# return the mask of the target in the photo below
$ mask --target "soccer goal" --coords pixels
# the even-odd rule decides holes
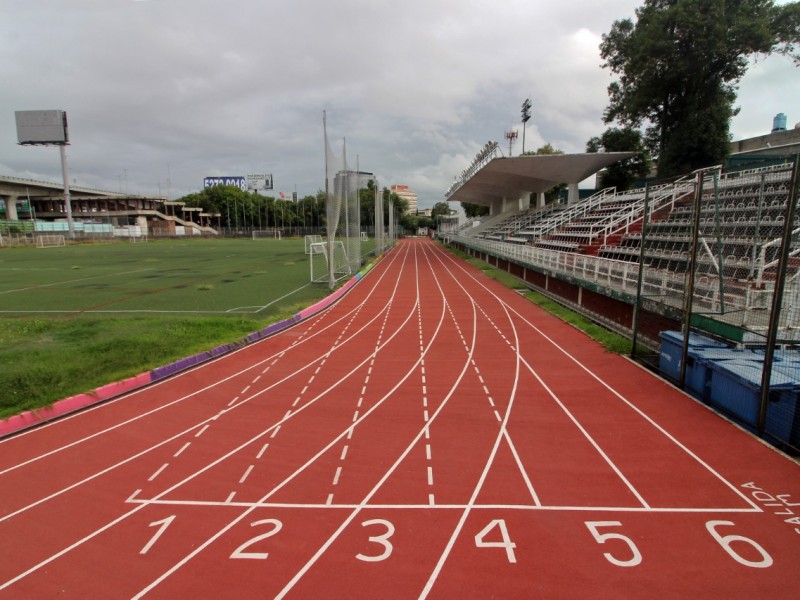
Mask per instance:
[[[315,235],[305,235],[305,254],[311,254],[311,248],[312,244],[322,243],[322,236],[314,234]]]
[[[329,245],[326,241],[325,242],[312,243],[310,247],[310,266],[311,282],[316,283],[325,283],[329,282],[329,266],[330,262],[329,251]],[[334,241],[332,245],[332,255],[334,280],[336,281],[352,274],[344,246],[343,241]]]
[[[361,235],[361,240],[363,241],[367,241],[369,240],[367,232],[363,232],[362,230]]]
[[[45,234],[36,236],[36,247],[39,248],[58,247],[66,245],[65,240],[65,236],[61,234]]]
[[[281,239],[281,231],[277,229],[269,229],[265,230],[253,230],[252,235],[252,240],[267,239]]]

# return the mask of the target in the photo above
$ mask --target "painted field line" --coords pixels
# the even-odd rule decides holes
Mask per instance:
[[[759,507],[714,469],[642,410],[637,407],[598,375],[584,365],[564,348],[516,311],[513,307],[509,306],[509,310],[561,352],[575,364],[583,370],[638,414],[663,435],[703,467],[749,505],[760,512]],[[462,270],[465,274],[491,294],[497,296],[490,290],[453,257],[441,250],[440,253]],[[505,303],[502,299],[498,298],[499,302]]]
[[[417,361],[389,392],[361,417],[359,422],[347,428],[279,484],[258,501],[263,502],[286,486],[338,443],[352,432],[353,427],[367,418],[373,412],[378,409],[409,376],[417,369]],[[232,528],[247,517],[256,507],[249,507],[210,538],[198,546],[189,554],[135,595],[134,599],[141,598],[197,555]],[[337,386],[338,382],[295,411],[291,417],[293,419],[320,398],[324,397],[330,390]],[[230,452],[225,457],[214,462],[220,462],[225,458],[231,456],[270,431],[267,430]],[[402,330],[413,315],[413,308],[403,322],[387,340],[383,348]],[[342,381],[361,369],[373,356],[369,356],[339,380]],[[396,294],[400,279],[398,276],[395,283],[394,294]],[[193,479],[199,472],[191,477]],[[212,467],[208,466],[203,471]]]
[[[209,507],[237,507],[251,509],[281,509],[316,510],[320,509],[343,510],[427,510],[431,509],[447,511],[451,510],[462,511],[468,508],[472,510],[502,510],[532,512],[598,512],[660,514],[715,514],[719,513],[748,514],[764,512],[751,508],[711,507],[656,507],[650,508],[631,506],[572,506],[521,504],[400,504],[370,503],[363,504],[345,503],[302,503],[258,501],[254,502],[232,502],[197,500],[168,500],[140,498],[136,494],[125,501],[131,504],[144,504],[164,506]]]

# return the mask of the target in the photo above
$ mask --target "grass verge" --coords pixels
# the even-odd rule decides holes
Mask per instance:
[[[523,296],[554,316],[584,332],[611,352],[622,354],[630,354],[632,347],[632,342],[628,338],[611,331],[580,314],[559,304],[543,294],[528,289],[519,279],[504,271],[499,270],[483,261],[472,257],[467,254],[452,248],[448,248],[449,251],[470,263],[493,279],[512,289],[519,290],[527,290]]]
[[[94,389],[105,384],[127,378],[216,346],[238,340],[250,333],[294,314],[301,307],[296,307],[263,319],[240,317],[183,317],[83,318],[59,319],[25,318],[4,319],[0,328],[0,419],[9,417],[20,412],[48,406],[61,399]]]

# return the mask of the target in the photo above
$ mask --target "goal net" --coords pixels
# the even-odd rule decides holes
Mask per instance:
[[[60,234],[48,234],[44,235],[38,235],[36,238],[36,247],[41,248],[65,246],[65,236]]]
[[[335,281],[339,280],[352,274],[344,245],[342,241],[335,241],[331,244],[324,242],[311,243],[310,248],[310,269],[311,281],[317,283],[322,283],[329,282],[331,272]]]
[[[315,235],[305,235],[305,254],[311,254],[311,245],[317,243],[322,243],[322,236],[314,234]]]
[[[323,122],[325,131],[326,173],[325,199],[326,211],[326,238],[323,242],[336,249],[328,264],[329,270],[328,285],[332,289],[336,281],[344,272],[351,273],[357,272],[361,263],[361,238],[359,190],[365,174],[349,168],[346,159],[346,149],[343,143],[341,156],[335,155],[328,142],[326,117],[323,111]],[[346,269],[338,264],[339,259],[347,262]],[[339,251],[343,254],[341,258],[335,254]],[[312,282],[316,280],[312,274]]]
[[[281,239],[281,231],[277,229],[268,229],[264,230],[253,230],[252,235],[252,240],[267,239]]]

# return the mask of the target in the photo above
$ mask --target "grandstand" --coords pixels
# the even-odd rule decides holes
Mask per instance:
[[[110,237],[119,235],[129,227],[139,227],[150,235],[167,236],[200,235],[215,235],[221,224],[221,215],[217,213],[207,213],[198,207],[190,207],[181,201],[171,201],[163,197],[141,196],[73,186],[71,197],[71,211],[75,221],[73,231],[78,238]],[[62,184],[5,176],[0,176],[0,234],[31,232],[38,234],[64,234],[69,231]]]
[[[495,158],[482,168],[495,172],[505,169],[509,176],[506,190],[495,180],[496,191],[483,202],[491,207],[491,215],[480,223],[442,234],[446,241],[518,277],[529,286],[607,326],[636,340],[635,356],[658,365],[665,331],[694,331],[713,337],[727,347],[756,347],[762,354],[789,350],[792,364],[798,364],[796,392],[800,393],[800,354],[791,351],[800,340],[800,229],[794,211],[798,184],[793,183],[793,162],[788,159],[764,167],[726,171],[717,166],[671,181],[628,191],[602,190],[582,201],[531,206],[507,201],[517,193],[522,174],[491,164],[509,159]],[[475,202],[482,187],[473,183],[471,191],[463,196],[458,188],[451,189],[449,200]],[[780,436],[779,442],[800,449],[800,412],[791,436]],[[536,173],[537,165],[516,163],[530,181],[552,178]],[[763,421],[745,423],[763,433]],[[681,369],[681,384],[690,365]],[[462,181],[460,187],[469,189],[470,181]],[[481,181],[481,169],[472,178]],[[678,361],[689,363],[685,354]]]

